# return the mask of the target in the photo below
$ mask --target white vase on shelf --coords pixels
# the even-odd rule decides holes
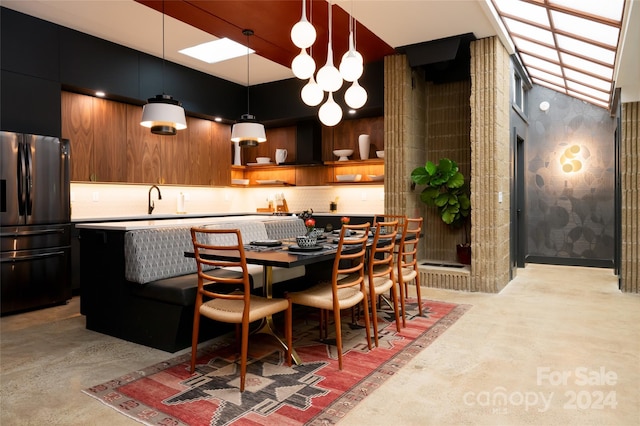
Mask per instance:
[[[234,144],[234,160],[233,165],[242,165],[241,158],[241,149],[239,145],[239,142],[233,142]]]
[[[358,141],[359,147],[359,152],[361,160],[365,160],[369,158],[370,146],[370,135],[366,134],[360,134],[359,137]]]

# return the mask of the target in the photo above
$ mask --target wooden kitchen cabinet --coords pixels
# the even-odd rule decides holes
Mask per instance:
[[[126,129],[126,109],[124,104],[68,92],[61,92],[62,130],[62,137],[70,140],[71,150],[70,156],[71,172],[71,180],[82,181],[127,182],[126,167],[126,140],[124,136]]]
[[[142,107],[64,91],[61,93],[62,137],[71,140],[71,181],[121,182],[151,184],[204,185],[230,185],[231,155],[230,126],[194,117],[187,117],[187,129],[180,131],[174,136],[155,135],[139,124],[142,113]]]
[[[143,127],[139,124],[142,111],[140,107],[132,105],[127,105],[126,134],[126,139],[127,143],[126,148],[127,157],[126,161],[127,169],[127,182],[134,183],[141,183],[156,184],[163,183],[161,180],[161,140],[162,136],[152,134],[148,128]]]

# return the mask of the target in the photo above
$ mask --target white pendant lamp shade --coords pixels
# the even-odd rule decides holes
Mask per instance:
[[[319,105],[322,101],[324,97],[324,92],[316,82],[312,75],[308,82],[301,91],[301,97],[304,103],[309,106],[315,106]]]
[[[354,109],[358,109],[362,107],[366,103],[368,96],[366,91],[363,87],[359,85],[357,79],[346,91],[344,97],[346,104],[350,107]]]
[[[140,124],[144,127],[150,128],[152,133],[162,135],[175,135],[178,130],[182,130],[187,128],[184,110],[181,106],[180,102],[167,95],[158,95],[154,98],[149,98],[147,103],[143,108],[142,118]]]
[[[295,76],[300,79],[307,79],[311,77],[315,71],[316,67],[315,61],[313,59],[307,52],[303,47],[300,54],[296,56],[292,62],[291,68]]]
[[[340,89],[343,83],[343,80],[338,69],[333,65],[333,52],[330,44],[328,45],[327,60],[326,64],[318,71],[316,78],[318,84],[325,92],[334,92]]]
[[[301,20],[292,27],[291,32],[291,38],[294,44],[298,47],[302,49],[308,48],[315,42],[316,36],[316,31],[312,24],[307,20],[306,13],[306,0],[302,0],[302,13]]]
[[[334,126],[340,122],[343,114],[342,110],[338,104],[334,101],[333,97],[333,93],[329,92],[327,101],[320,107],[319,112],[319,118],[322,123],[327,126]]]
[[[242,116],[241,120],[233,125],[231,139],[232,142],[238,142],[242,146],[257,146],[258,143],[266,142],[266,135],[264,125],[256,121],[254,115],[246,114]]]

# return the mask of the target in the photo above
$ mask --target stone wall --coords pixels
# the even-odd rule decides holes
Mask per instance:
[[[640,102],[622,103],[621,130],[621,172],[622,212],[621,234],[622,242],[621,265],[620,273],[622,292],[640,293],[640,171]]]
[[[510,57],[496,36],[475,41],[471,43],[471,179],[472,230],[471,235],[472,260],[471,271],[471,291],[499,292],[509,281],[510,235],[510,177],[509,84],[510,80],[509,67]]]

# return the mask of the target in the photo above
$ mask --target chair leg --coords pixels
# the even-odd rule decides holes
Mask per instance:
[[[401,331],[400,320],[399,312],[398,299],[398,293],[396,285],[396,283],[390,288],[395,317],[397,333]]]
[[[369,307],[368,309],[369,304],[367,298],[368,300],[368,297],[366,293],[366,291],[363,287],[362,291],[363,293],[363,302],[364,310],[365,326],[367,338],[368,349],[372,351],[371,334],[371,329],[369,313]]]
[[[416,291],[418,303],[419,315],[423,317],[423,307],[421,301],[421,290],[419,277],[419,273],[418,272],[415,278],[416,290]]]
[[[342,355],[342,343],[341,328],[341,324],[340,311],[334,311],[334,318],[336,338],[336,345],[338,353],[339,366],[339,370],[342,370],[343,366]]]
[[[406,317],[405,300],[404,281],[400,277],[399,284],[400,299],[402,318],[402,328],[406,327]]]
[[[288,367],[292,365],[292,304],[290,300],[288,300],[289,304],[288,308],[285,313],[285,336],[287,347],[286,353],[287,363]]]
[[[190,369],[190,373],[193,374],[195,370],[195,366],[197,354],[197,350],[199,334],[199,330],[200,316],[199,309],[195,309],[194,314],[194,318],[192,334],[192,348]]]
[[[249,325],[248,320],[242,322],[241,351],[241,370],[240,374],[241,376],[240,387],[240,391],[243,392],[245,388],[246,376],[247,363],[248,351],[248,345]]]

